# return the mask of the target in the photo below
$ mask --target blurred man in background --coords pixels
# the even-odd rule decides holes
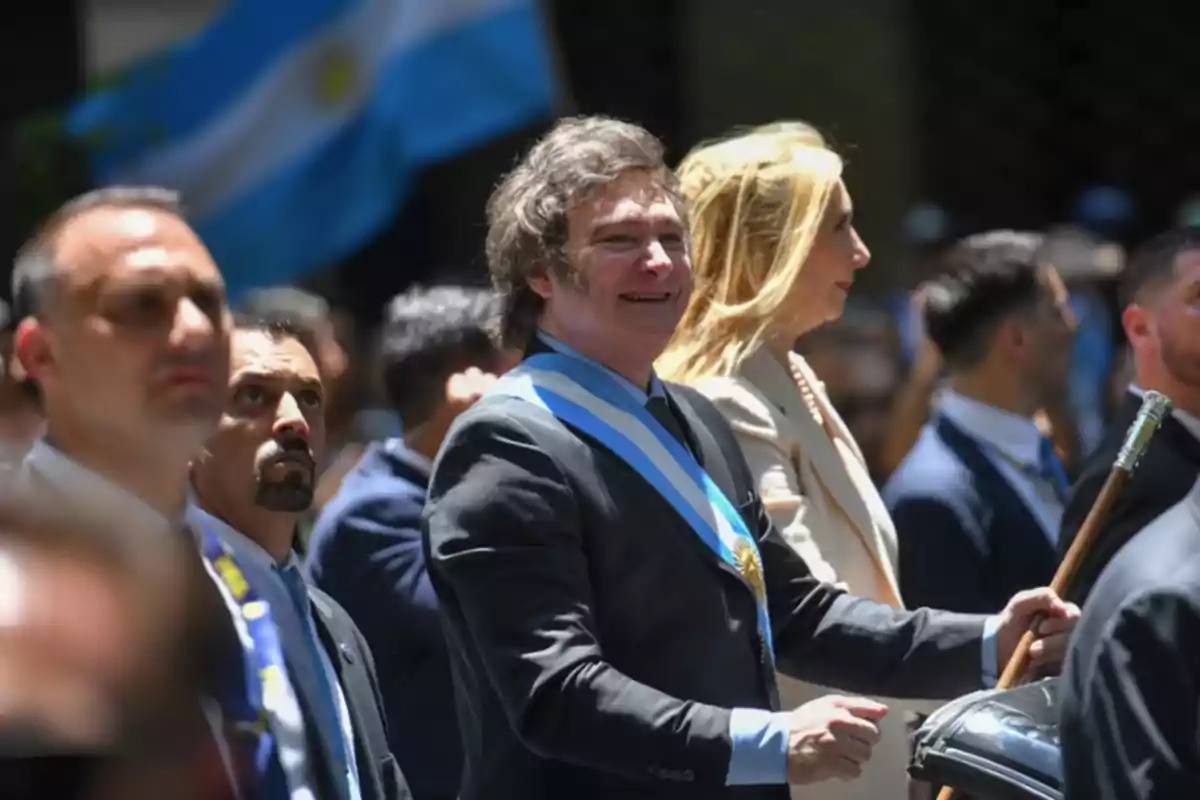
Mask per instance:
[[[384,388],[391,406],[403,421],[405,435],[371,443],[318,519],[310,544],[309,566],[315,583],[342,603],[363,630],[380,667],[392,749],[410,783],[416,800],[451,800],[457,796],[462,760],[449,660],[436,597],[431,586],[421,542],[421,519],[432,462],[452,421],[490,385],[492,376],[504,372],[508,363],[488,332],[494,307],[492,292],[455,287],[414,288],[394,298],[387,309],[379,346]]]
[[[28,376],[38,384],[47,421],[47,436],[35,444],[6,485],[6,491],[55,519],[87,520],[89,527],[120,531],[137,543],[137,555],[152,562],[184,549],[187,567],[202,576],[202,565],[183,526],[188,462],[214,428],[223,403],[228,367],[228,318],[222,278],[206,249],[181,217],[175,193],[149,187],[113,187],[77,197],[51,216],[17,256],[13,277],[17,325],[14,350]],[[204,628],[191,642],[197,653],[186,663],[203,689],[191,708],[212,725],[211,746],[196,754],[198,771],[211,768],[200,790],[245,795],[254,780],[248,754],[253,744],[234,727],[246,690],[242,649],[229,613],[210,581],[199,578],[197,596]],[[186,788],[188,775],[180,775],[180,792]]]
[[[1166,394],[1174,406],[1109,511],[1094,547],[1086,554],[1067,596],[1082,604],[1106,564],[1141,529],[1185,497],[1200,474],[1200,298],[1200,228],[1183,228],[1166,231],[1141,246],[1131,259],[1121,291],[1121,322],[1129,342],[1134,382],[1126,385],[1120,405],[1099,445],[1086,462],[1063,515],[1059,549],[1064,555],[1095,503],[1141,405],[1144,392],[1151,389]]]
[[[0,300],[0,464],[15,465],[21,460],[45,430],[45,422],[41,412],[40,396],[36,384],[27,377],[23,366],[13,353],[13,336],[16,322],[9,304]]]
[[[1056,537],[1069,483],[1052,445],[1033,422],[1036,412],[1065,392],[1074,326],[1065,289],[1054,269],[1037,261],[1038,237],[1001,230],[968,238],[947,255],[942,274],[924,289],[926,331],[940,353],[948,373],[948,385],[916,445],[890,479],[883,493],[897,527],[902,594],[911,606],[930,606],[986,614],[998,610],[1014,592],[1049,583],[1057,564]]]

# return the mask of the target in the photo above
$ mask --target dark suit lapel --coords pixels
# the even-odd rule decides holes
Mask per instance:
[[[382,787],[376,785],[375,755],[371,746],[371,741],[386,741],[386,731],[373,729],[379,724],[377,718],[369,716],[365,711],[375,706],[375,694],[366,676],[366,669],[348,631],[342,626],[331,608],[317,595],[310,595],[316,613],[314,618],[320,639],[331,659],[344,693],[354,732],[354,744],[360,787],[365,799],[384,796]]]
[[[735,482],[729,469],[723,452],[703,421],[683,396],[666,386],[668,396],[674,412],[681,422],[685,435],[689,440],[689,447],[699,464],[722,492],[736,511],[741,515],[744,498],[738,496]],[[706,546],[701,544],[712,560],[720,569],[736,578],[753,597],[753,589],[740,572]],[[750,521],[743,519],[749,527]]]
[[[343,777],[333,775],[330,765],[339,762],[334,756],[336,745],[325,725],[321,723],[313,701],[322,686],[318,671],[323,667],[315,662],[304,642],[309,633],[306,625],[280,578],[271,569],[264,569],[260,562],[241,548],[237,542],[225,539],[247,579],[269,605],[278,633],[288,675],[304,714],[305,732],[310,744],[311,771],[322,792],[321,797],[344,798],[347,791]]]

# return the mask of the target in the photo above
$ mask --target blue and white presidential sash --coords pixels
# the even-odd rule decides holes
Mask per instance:
[[[758,626],[768,657],[775,662],[762,563],[755,538],[747,528],[744,519],[689,451],[661,425],[637,398],[604,368],[578,357],[556,352],[531,355],[497,382],[487,393],[516,397],[546,409],[556,417],[595,438],[647,480],[689,524],[703,543],[740,574],[752,591],[757,606]]]

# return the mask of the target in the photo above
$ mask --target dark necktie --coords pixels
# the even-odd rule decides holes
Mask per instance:
[[[1069,481],[1064,468],[1055,451],[1052,441],[1048,438],[1043,436],[1040,441],[1039,453],[1040,457],[1039,474],[1052,488],[1059,503],[1064,505],[1068,498],[1070,488]]]
[[[690,447],[683,429],[665,397],[661,395],[651,396],[645,406],[648,411],[673,437],[686,448]]]

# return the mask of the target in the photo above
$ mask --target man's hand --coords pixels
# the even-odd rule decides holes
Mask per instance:
[[[476,402],[498,380],[495,375],[483,371],[476,367],[470,367],[464,371],[454,374],[447,380],[445,392],[445,402],[447,414],[452,418],[457,416]]]
[[[788,755],[788,781],[794,785],[809,784],[836,778],[848,781],[860,777],[863,764],[870,758],[873,746],[881,736],[876,723],[888,713],[888,707],[868,698],[828,695],[800,706],[791,713]]]
[[[997,677],[1002,673],[1022,637],[1038,616],[1044,617],[1036,630],[1037,638],[1030,648],[1030,671],[1040,674],[1056,674],[1061,668],[1071,633],[1080,615],[1080,609],[1075,604],[1064,602],[1050,589],[1044,587],[1020,592],[1013,596],[1000,616],[996,633],[997,657]]]

